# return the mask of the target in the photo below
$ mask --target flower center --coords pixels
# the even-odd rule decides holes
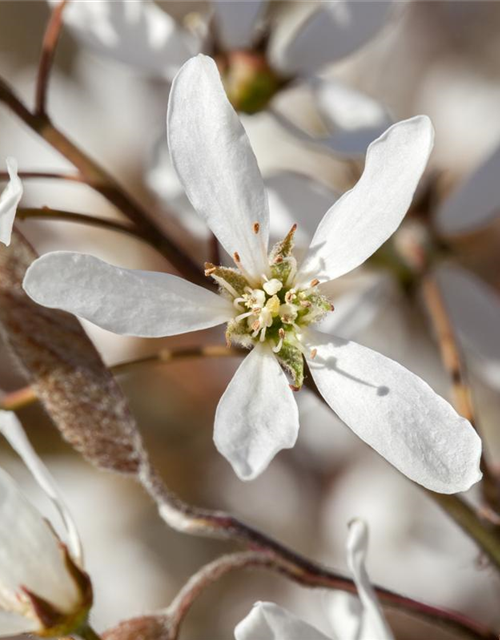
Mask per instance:
[[[301,334],[304,328],[318,321],[329,311],[333,311],[333,306],[318,288],[319,280],[313,280],[307,288],[298,288],[295,283],[297,271],[297,262],[292,254],[295,225],[282,242],[277,243],[269,255],[270,277],[263,275],[259,284],[250,283],[241,268],[235,269],[207,264],[205,274],[215,279],[220,286],[222,294],[231,300],[235,309],[235,317],[228,322],[226,333],[227,342],[250,348],[257,344],[267,342],[281,362],[294,378],[295,387],[300,387],[303,379],[303,356],[304,348],[301,341]],[[238,257],[235,264],[240,265]]]

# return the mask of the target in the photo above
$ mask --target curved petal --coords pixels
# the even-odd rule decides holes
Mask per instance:
[[[23,194],[23,189],[21,181],[17,174],[17,161],[13,158],[7,158],[6,163],[9,175],[9,183],[0,196],[0,242],[8,246],[10,245],[12,230],[18,206]]]
[[[440,231],[444,234],[453,235],[471,232],[488,224],[492,219],[500,214],[500,145],[489,158],[482,164],[459,186],[449,196],[438,210],[436,214],[436,222]]]
[[[207,223],[229,255],[239,254],[243,266],[255,280],[268,271],[267,248],[269,233],[269,213],[266,193],[256,159],[245,132],[237,115],[227,99],[215,62],[210,58],[200,55],[185,64],[175,78],[171,89],[167,119],[169,146],[173,164],[189,199],[199,214]],[[259,224],[259,233],[254,233],[254,224]]]
[[[349,534],[347,544],[347,558],[349,567],[354,579],[363,608],[361,629],[358,638],[362,640],[393,640],[393,635],[387,623],[375,592],[371,584],[366,570],[365,563],[368,545],[368,529],[365,522],[356,518],[349,524]]]
[[[299,426],[298,409],[286,377],[268,345],[257,344],[240,366],[229,384],[218,405],[215,418],[214,439],[218,451],[229,461],[239,478],[243,480],[252,480],[262,473],[280,450],[293,447],[297,438]]]
[[[35,632],[38,628],[38,624],[30,619],[18,614],[0,611],[0,637],[8,637]]]
[[[336,639],[345,640],[360,640],[362,628],[363,614],[363,607],[358,597],[350,593],[341,591],[333,591],[325,593],[324,603],[327,617]]]
[[[272,239],[276,241],[282,240],[289,231],[293,224],[299,225],[295,234],[296,247],[303,248],[307,247],[319,222],[326,211],[337,198],[335,194],[321,184],[297,173],[283,171],[265,179],[265,183],[269,200]]]
[[[370,143],[382,135],[393,122],[392,118],[385,107],[373,98],[334,79],[315,79],[312,84],[318,108],[331,134],[321,141],[330,147],[335,153],[348,156],[364,155]]]
[[[383,1],[369,2],[355,2],[347,0],[341,0],[337,2],[324,2],[320,8],[307,18],[293,38],[282,49],[274,51],[273,62],[276,67],[285,74],[306,74],[314,72],[322,66],[340,59],[357,50],[373,37],[387,21],[388,13],[392,3]]]
[[[500,295],[491,287],[470,272],[456,266],[443,266],[436,269],[436,275],[447,307],[450,313],[453,324],[463,345],[478,360],[477,373],[493,386],[500,387]]]
[[[317,278],[323,282],[339,277],[360,265],[378,249],[396,230],[405,216],[433,146],[433,127],[428,116],[418,116],[395,124],[369,146],[363,175],[353,189],[342,196],[328,211],[319,225],[298,276],[298,281],[305,285],[312,279]]]
[[[23,285],[26,292],[34,301],[43,306],[60,309],[72,313],[116,334],[143,337],[164,337],[212,327],[225,322],[234,316],[234,310],[230,302],[224,298],[178,277],[169,274],[125,269],[111,265],[91,255],[60,251],[46,254],[34,261],[27,271]]]
[[[151,0],[140,0],[136,2],[125,0],[110,0],[101,2],[84,1],[80,2],[70,2],[64,13],[64,21],[81,41],[103,54],[152,74],[171,79],[183,63],[200,50],[200,41],[178,25],[176,21]],[[51,5],[56,6],[60,0],[48,0]]]
[[[19,610],[17,596],[22,595],[19,590],[23,587],[52,603],[64,613],[71,612],[80,601],[80,595],[76,584],[67,568],[64,549],[46,521],[24,496],[10,476],[0,468],[0,590],[3,598],[12,603],[11,610],[15,612]]]
[[[74,520],[64,501],[55,481],[49,471],[31,445],[19,421],[14,413],[0,410],[0,431],[21,458],[37,482],[52,502],[59,513],[64,523],[68,537],[68,545],[72,558],[79,566],[83,566],[83,554],[81,542]]]
[[[308,331],[305,342],[309,351],[316,350],[314,359],[308,356],[308,363],[315,382],[322,396],[339,417],[362,439],[406,476],[427,488],[442,493],[454,493],[467,490],[482,477],[479,468],[481,441],[469,422],[458,415],[448,402],[439,396],[421,379],[396,362],[360,345],[314,331]]]
[[[235,640],[330,640],[327,636],[298,618],[293,614],[273,603],[267,602],[256,602],[247,616],[235,627]]]
[[[245,49],[250,47],[253,41],[256,26],[261,15],[267,4],[267,0],[212,0],[212,4],[216,27],[216,33],[223,48],[227,50],[238,49]]]

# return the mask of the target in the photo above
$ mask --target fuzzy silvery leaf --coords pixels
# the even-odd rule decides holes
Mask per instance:
[[[37,256],[32,248],[19,233],[14,232],[10,248],[0,247],[0,324],[9,347],[28,377],[45,409],[66,440],[87,459],[99,467],[134,474],[138,467],[141,449],[135,422],[129,410],[126,399],[76,318],[66,313],[38,306],[26,295],[21,286],[26,270]]]

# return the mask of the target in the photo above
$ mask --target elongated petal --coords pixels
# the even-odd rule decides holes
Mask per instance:
[[[313,82],[313,88],[319,110],[331,134],[323,140],[334,152],[348,156],[355,156],[365,154],[369,144],[382,135],[393,121],[387,110],[379,102],[365,94],[358,91],[335,79],[318,79]]]
[[[409,478],[429,489],[442,493],[454,493],[466,490],[480,479],[479,462],[481,451],[481,441],[468,421],[460,417],[447,401],[439,396],[421,379],[396,362],[358,344],[310,330],[306,340],[307,350],[317,349],[315,358],[307,357],[311,373],[322,396],[339,417],[363,440]]]
[[[396,230],[405,216],[433,146],[433,128],[428,116],[418,116],[395,124],[368,148],[364,173],[354,188],[342,196],[325,215],[315,234],[298,278],[304,285],[314,277],[323,282],[339,277],[360,265],[378,249]]]
[[[356,2],[341,0],[337,2],[323,2],[321,7],[308,18],[287,45],[275,53],[273,62],[282,72],[292,75],[298,73],[306,74],[314,72],[324,65],[341,59],[359,48],[374,36],[386,22],[391,2]]]
[[[194,207],[215,234],[226,251],[232,256],[237,252],[245,269],[256,279],[268,271],[266,254],[269,232],[269,216],[267,198],[259,168],[246,134],[237,115],[227,99],[214,60],[200,55],[185,64],[174,80],[170,96],[167,119],[169,146],[173,164],[187,195]],[[259,234],[254,233],[255,222],[260,226]]]
[[[217,408],[215,420],[214,441],[219,452],[229,461],[239,478],[243,480],[252,480],[264,471],[270,462],[280,450],[293,447],[296,441],[299,427],[298,410],[286,377],[269,347],[264,344],[258,344],[245,359],[236,372],[221,399]]]
[[[235,640],[331,640],[318,630],[298,618],[293,614],[273,603],[267,602],[257,602],[245,619],[240,622],[235,629]]]
[[[176,23],[174,19],[150,0],[131,2],[127,0],[113,0],[100,2],[86,1],[69,3],[64,13],[64,21],[80,40],[100,53],[155,75],[171,79],[186,60],[200,50],[200,41]],[[49,0],[51,5],[56,6],[59,0]]]
[[[362,631],[363,611],[363,607],[358,597],[352,594],[341,591],[334,591],[325,593],[324,603],[328,620],[336,638],[340,640],[360,640]]]
[[[500,296],[495,290],[470,272],[455,266],[443,266],[437,269],[436,273],[446,305],[450,313],[453,325],[463,345],[477,360],[477,372],[488,382],[496,387],[500,387]]]
[[[64,613],[73,611],[80,601],[80,596],[75,582],[67,569],[64,550],[47,522],[23,495],[9,475],[0,468],[0,591],[2,595],[3,608],[18,611],[17,594],[22,597],[21,587],[25,587],[34,594],[47,600]]]
[[[298,226],[295,236],[296,247],[303,249],[307,247],[314,232],[326,209],[330,207],[337,197],[334,193],[319,183],[299,174],[291,172],[282,172],[265,179],[265,183],[268,193],[271,218],[271,233],[273,241],[282,240],[295,222]]]
[[[69,549],[74,561],[81,566],[83,565],[83,555],[81,541],[73,518],[63,499],[55,481],[49,471],[31,445],[19,421],[13,412],[0,411],[0,431],[9,442],[13,449],[17,452],[40,486],[52,502],[60,514],[67,532]]]
[[[57,308],[72,313],[114,333],[140,337],[158,337],[169,336],[212,327],[225,322],[235,315],[231,303],[222,297],[178,277],[169,274],[125,269],[111,265],[91,255],[69,252],[54,252],[46,254],[35,261],[27,271],[23,285],[26,292],[35,302],[50,308]]]
[[[368,530],[366,525],[363,521],[356,519],[350,523],[347,547],[347,554],[348,564],[354,579],[363,608],[361,630],[358,640],[393,640],[393,635],[387,623],[375,592],[371,584],[366,570],[365,563],[368,545]]]
[[[9,183],[0,196],[0,242],[8,246],[10,245],[12,230],[18,205],[23,195],[23,189],[21,181],[17,174],[17,163],[15,159],[11,158],[7,158],[6,162],[9,175]]]
[[[25,633],[28,633],[36,631],[38,627],[37,623],[19,614],[0,611],[0,637],[8,637]]]
[[[216,33],[223,48],[228,50],[235,49],[245,49],[250,47],[253,41],[255,32],[255,28],[260,17],[267,4],[266,0],[212,0],[212,4],[216,25]]]
[[[449,196],[437,212],[436,221],[441,233],[452,235],[470,232],[487,225],[492,219],[500,214],[500,145],[490,157],[459,186]]]

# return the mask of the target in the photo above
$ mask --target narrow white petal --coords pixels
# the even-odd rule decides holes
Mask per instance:
[[[470,272],[457,266],[443,265],[436,270],[436,275],[447,307],[450,313],[453,325],[463,345],[477,360],[477,373],[482,376],[485,380],[496,387],[500,386],[500,296],[494,289]]]
[[[335,79],[315,79],[312,84],[319,110],[330,132],[323,142],[329,146],[336,153],[348,156],[364,155],[370,143],[382,135],[394,120],[382,104],[365,94],[358,91]]]
[[[314,277],[323,282],[339,277],[360,265],[369,257],[391,236],[401,223],[411,203],[414,192],[427,163],[433,144],[433,128],[428,116],[419,116],[397,123],[390,128],[368,148],[364,172],[355,187],[340,198],[325,215],[318,227],[298,277],[304,285]]]
[[[366,524],[361,520],[357,519],[350,522],[347,546],[347,554],[348,564],[354,579],[363,608],[361,629],[358,638],[362,640],[393,640],[393,635],[385,619],[382,609],[368,576],[365,565],[368,543],[368,530]]]
[[[168,78],[172,78],[182,64],[201,49],[199,40],[184,29],[167,13],[150,0],[131,2],[127,0],[114,0],[102,2],[85,1],[70,2],[64,13],[64,22],[80,40],[100,53],[154,75]],[[51,5],[56,6],[60,0],[49,0]]]
[[[10,636],[33,632],[38,629],[38,624],[34,621],[27,618],[19,614],[0,611],[0,637],[10,637]]]
[[[338,60],[357,50],[375,35],[386,22],[391,3],[382,1],[370,2],[356,2],[345,0],[334,2],[323,2],[321,7],[309,17],[285,47],[275,51],[273,63],[284,73],[292,75],[298,73],[306,74],[314,72],[324,65]]]
[[[10,245],[12,230],[18,206],[23,194],[23,189],[21,181],[17,174],[17,163],[15,159],[11,158],[7,158],[6,163],[9,175],[9,183],[0,196],[0,242],[8,246]]]
[[[24,496],[9,475],[0,468],[0,591],[3,609],[10,605],[13,612],[17,611],[16,596],[23,586],[32,592],[50,602],[63,612],[71,612],[79,602],[80,598],[76,584],[67,569],[63,549],[48,523]]]
[[[125,269],[111,265],[91,255],[60,251],[46,254],[35,261],[27,271],[23,285],[26,292],[34,301],[46,307],[59,309],[72,313],[116,334],[143,337],[159,337],[175,335],[216,326],[225,322],[234,316],[234,310],[230,302],[224,298],[178,277],[169,274]]]
[[[325,594],[324,603],[328,620],[336,638],[340,640],[360,640],[362,628],[363,614],[363,607],[358,597],[350,593],[342,591],[330,591]]]
[[[454,190],[444,202],[436,214],[436,223],[442,233],[452,235],[470,232],[485,226],[496,216],[500,215],[500,147],[498,147],[490,157],[482,164],[460,185]]]
[[[247,616],[235,627],[235,640],[330,640],[327,636],[298,618],[293,614],[273,603],[267,602],[256,602]]]
[[[287,379],[269,346],[265,344],[258,344],[243,361],[229,384],[218,405],[215,418],[214,441],[219,452],[230,462],[239,478],[243,480],[252,480],[263,472],[274,457],[280,450],[293,447],[297,438],[299,426],[298,409]]]
[[[171,89],[167,119],[169,146],[174,167],[190,201],[199,214],[207,223],[229,255],[238,253],[245,268],[253,277],[258,278],[269,270],[266,255],[269,232],[269,215],[267,198],[258,165],[246,134],[237,115],[227,99],[216,65],[211,58],[200,55],[185,64],[176,76]],[[253,232],[254,223],[260,224],[259,234]]]
[[[469,422],[458,415],[449,403],[435,393],[424,381],[396,362],[360,345],[311,330],[304,341],[309,351],[316,350],[315,359],[307,358],[311,373],[322,396],[339,417],[363,440],[409,478],[429,489],[442,493],[454,493],[466,490],[480,479],[479,463],[481,451],[481,441]]]
[[[265,184],[268,192],[271,224],[271,234],[273,241],[282,240],[295,222],[298,226],[295,236],[295,243],[297,247],[303,249],[307,247],[318,224],[325,212],[337,198],[335,194],[321,184],[299,174],[291,172],[281,172],[265,179]]]
[[[256,26],[261,15],[267,4],[266,0],[212,0],[212,5],[214,13],[216,30],[216,34],[223,48],[227,50],[248,48],[252,45],[254,38]]]
[[[74,520],[64,501],[55,481],[46,466],[35,452],[15,414],[7,411],[0,411],[0,431],[23,460],[35,479],[59,512],[67,532],[69,550],[73,559],[79,566],[83,566],[83,554],[81,542]]]

